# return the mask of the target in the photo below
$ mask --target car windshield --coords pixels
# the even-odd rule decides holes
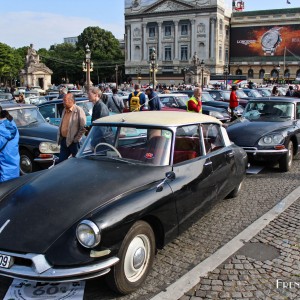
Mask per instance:
[[[207,92],[203,92],[202,95],[201,99],[203,101],[201,102],[214,101],[213,97]]]
[[[259,98],[263,96],[256,90],[252,89],[250,90],[245,91],[245,93],[249,96],[247,97],[252,97]]]
[[[107,159],[120,160],[129,163],[140,163],[159,166],[169,165],[170,161],[170,156],[172,136],[172,132],[169,130],[158,128],[129,127],[115,126],[94,125],[91,130],[83,146],[80,150],[77,156],[89,159]]]
[[[270,90],[266,89],[262,89],[258,90],[260,94],[264,97],[270,97],[272,94]]]
[[[238,98],[248,98],[247,94],[242,90],[236,90],[236,94]],[[230,96],[230,93],[229,94]]]
[[[27,126],[31,124],[42,123],[46,123],[46,122],[37,108],[33,107],[34,108],[21,108],[13,109],[9,110],[9,112],[12,116],[17,126]]]
[[[93,106],[92,102],[86,101],[78,101],[77,100],[76,105],[81,107],[84,111],[86,116],[89,117],[93,116],[92,115],[92,112]]]
[[[249,102],[244,112],[243,117],[251,121],[259,121],[272,122],[285,121],[288,119],[294,119],[294,103],[284,102],[261,101],[256,101],[254,102]]]

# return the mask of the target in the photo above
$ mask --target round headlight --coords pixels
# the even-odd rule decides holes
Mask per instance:
[[[272,142],[272,137],[271,136],[267,136],[263,138],[263,142],[266,144],[271,144]]]
[[[96,246],[100,243],[101,238],[100,231],[97,225],[96,224],[89,220],[82,220],[78,225],[76,231],[76,235],[78,240],[81,245],[87,248],[92,248]]]
[[[49,143],[45,142],[41,142],[43,143],[40,143],[39,147],[39,151],[42,153],[46,153],[49,152]]]

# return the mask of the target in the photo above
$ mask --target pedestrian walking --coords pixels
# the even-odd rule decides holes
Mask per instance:
[[[272,96],[279,96],[279,91],[277,86],[274,86],[272,90]]]
[[[110,97],[108,101],[107,106],[110,111],[114,113],[122,113],[124,108],[124,103],[122,98],[118,96],[117,92],[119,91],[115,88],[112,89],[113,94],[112,97]]]
[[[92,102],[93,106],[92,116],[91,120],[92,122],[95,120],[109,115],[109,111],[107,107],[100,98],[101,98],[102,94],[101,90],[97,87],[93,87],[89,90],[88,95],[89,101]]]
[[[3,110],[0,106],[0,182],[2,182],[19,177],[20,173],[20,168],[19,143],[19,133],[16,125],[14,121],[12,116],[7,112],[9,111]]]
[[[193,95],[187,102],[187,111],[190,112],[202,113],[202,103],[201,99],[202,91],[200,87],[196,87],[194,90],[194,94]]]
[[[146,100],[145,95],[144,93],[140,91],[140,86],[139,84],[135,84],[134,89],[135,91],[129,94],[128,100],[129,106],[129,110],[132,111],[137,111],[142,110],[142,106],[144,105]]]
[[[58,132],[58,143],[60,146],[60,151],[58,163],[59,163],[67,159],[71,155],[75,157],[79,149],[80,145],[80,141],[82,137],[86,131],[85,127],[86,123],[86,116],[82,108],[76,105],[75,102],[74,95],[71,93],[67,93],[63,99],[64,109],[62,113],[62,117]]]
[[[236,94],[237,87],[234,84],[231,89],[229,105],[231,112],[231,121],[233,121],[235,117],[234,112],[235,108],[239,105],[239,100]]]
[[[147,87],[145,91],[147,96],[148,96],[148,104],[149,110],[161,110],[161,106],[159,97],[158,97],[157,93],[155,93],[151,87]]]

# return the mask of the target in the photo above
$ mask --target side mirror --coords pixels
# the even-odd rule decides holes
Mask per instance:
[[[48,117],[44,119],[49,123],[50,123],[50,118]]]

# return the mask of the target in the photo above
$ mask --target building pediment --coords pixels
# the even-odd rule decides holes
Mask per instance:
[[[28,73],[31,74],[42,74],[49,75],[53,74],[53,71],[51,70],[46,66],[42,63],[38,63],[40,64],[35,64],[30,66],[29,68],[28,66]]]
[[[151,6],[145,9],[144,12],[145,13],[153,13],[166,12],[182,10],[188,10],[193,9],[196,7],[193,5],[189,4],[184,1],[174,0],[160,0],[162,1],[158,1]]]

